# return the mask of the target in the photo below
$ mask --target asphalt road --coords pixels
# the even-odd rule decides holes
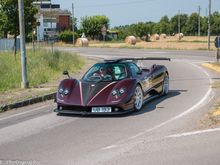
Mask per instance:
[[[170,73],[170,92],[167,96],[159,98],[148,103],[143,107],[142,111],[123,116],[112,117],[104,116],[99,117],[83,116],[58,116],[53,111],[55,104],[51,101],[26,107],[0,114],[0,164],[27,163],[31,164],[60,165],[73,165],[78,164],[82,165],[99,164],[122,164],[137,165],[150,164],[154,165],[163,164],[173,165],[180,164],[195,164],[202,165],[213,164],[220,165],[220,129],[207,129],[201,130],[199,126],[201,117],[205,114],[217,95],[216,90],[211,88],[211,83],[220,79],[220,76],[206,70],[199,65],[206,61],[215,61],[215,52],[191,51],[177,51],[126,49],[71,48],[65,48],[65,50],[79,52],[85,56],[104,58],[127,57],[146,57],[150,56],[163,57],[171,57],[173,62],[156,62],[166,65]],[[145,64],[149,66],[154,62],[149,62]]]

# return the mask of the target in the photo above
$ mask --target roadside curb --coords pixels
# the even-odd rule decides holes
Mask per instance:
[[[11,109],[18,108],[33,104],[41,102],[48,100],[51,100],[55,98],[55,96],[56,92],[52,92],[54,93],[46,94],[41,96],[37,96],[30,99],[25,100],[13,103],[6,105],[0,105],[0,111],[3,112],[4,112]]]

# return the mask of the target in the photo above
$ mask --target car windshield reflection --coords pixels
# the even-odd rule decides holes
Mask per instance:
[[[92,67],[89,70],[84,76],[83,79],[85,81],[99,82],[104,81],[118,81],[127,78],[127,72],[125,64],[117,64],[111,63],[113,64],[105,63],[99,63],[97,64],[96,64]]]

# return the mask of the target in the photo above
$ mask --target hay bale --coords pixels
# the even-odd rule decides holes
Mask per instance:
[[[134,36],[128,36],[127,38],[126,36],[125,43],[132,45],[135,45],[137,41],[136,37]]]
[[[150,34],[146,35],[145,35],[141,37],[142,40],[147,42],[150,41],[150,36],[151,38]]]
[[[183,33],[179,33],[175,35],[178,40],[181,40],[184,36],[184,34]]]
[[[180,33],[180,37],[183,38],[184,36],[184,34],[182,33]]]
[[[154,34],[153,36],[152,34],[152,38],[155,40],[159,40],[160,38],[161,37],[157,34]]]
[[[160,39],[166,39],[167,37],[167,35],[163,33],[160,35]]]
[[[78,46],[87,47],[89,43],[89,42],[87,38],[78,38],[76,42],[77,47]]]

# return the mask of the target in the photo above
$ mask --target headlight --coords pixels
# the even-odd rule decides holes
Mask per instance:
[[[69,91],[68,89],[65,89],[63,93],[66,95],[70,92]]]
[[[64,90],[65,89],[61,88],[57,91],[61,94],[62,94]]]
[[[120,90],[116,89],[112,91],[112,96],[117,97],[115,98],[119,97],[125,93],[126,89],[124,88],[123,88],[118,89]]]
[[[118,92],[116,91],[118,90],[113,90],[112,93],[113,96],[116,96]]]
[[[124,94],[125,92],[125,88],[121,88],[119,91],[120,94]]]

